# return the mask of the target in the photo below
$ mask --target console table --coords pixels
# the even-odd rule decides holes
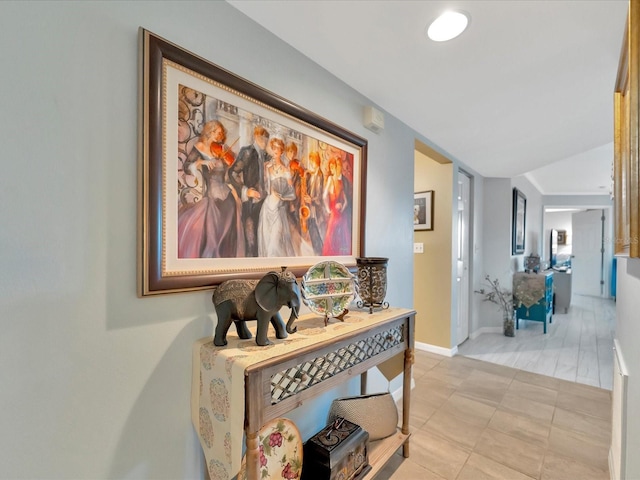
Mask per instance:
[[[230,331],[227,338],[228,346],[215,347],[210,337],[199,340],[193,348],[192,419],[205,455],[208,472],[211,478],[233,478],[239,471],[242,460],[243,433],[246,433],[246,454],[247,476],[248,480],[258,480],[260,468],[258,430],[270,420],[280,417],[311,399],[359,375],[361,379],[361,392],[366,394],[366,375],[368,370],[404,351],[402,427],[391,437],[370,443],[369,461],[372,468],[363,479],[372,479],[401,445],[405,457],[409,456],[409,424],[411,371],[414,358],[414,336],[415,310],[391,308],[370,314],[365,309],[350,311],[344,318],[344,322],[332,318],[326,327],[323,318],[313,314],[302,316],[296,323],[299,331],[283,340],[278,340],[270,326],[269,337],[275,344],[260,348],[253,340],[242,340]],[[252,331],[255,336],[255,322],[250,322]]]
[[[516,329],[519,329],[519,320],[532,320],[544,323],[543,332],[547,334],[547,322],[552,323],[553,283],[553,272],[549,271],[545,271],[540,273],[531,273],[519,272],[514,274],[513,281],[513,287],[514,305],[516,317]]]

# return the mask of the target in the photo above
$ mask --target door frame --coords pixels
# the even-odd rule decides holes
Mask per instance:
[[[458,187],[460,175],[468,178],[469,182],[468,203],[468,220],[466,240],[467,264],[467,274],[468,282],[465,293],[467,301],[466,323],[467,325],[467,337],[463,339],[458,338],[458,326],[460,319],[460,301],[459,294],[462,288],[457,288],[455,297],[457,304],[456,313],[457,311],[456,326],[456,340],[455,344],[459,345],[470,337],[472,324],[472,306],[473,278],[474,250],[472,247],[474,244],[474,196],[475,178],[471,173],[458,166],[455,186]],[[460,236],[456,221],[456,244],[459,240]],[[456,198],[459,198],[459,192],[456,192]],[[459,212],[459,208],[455,208],[456,213]],[[455,249],[457,260],[457,254],[458,248]]]

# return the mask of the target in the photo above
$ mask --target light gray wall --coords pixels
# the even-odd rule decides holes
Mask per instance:
[[[492,279],[498,279],[502,287],[511,289],[513,273],[524,270],[524,258],[532,253],[541,253],[542,224],[543,212],[541,195],[534,185],[523,175],[512,179],[504,178],[484,178],[481,184],[482,206],[478,211],[482,213],[476,220],[482,223],[482,244],[479,250],[482,262],[479,266],[484,272],[476,277],[477,281],[475,290],[486,289],[485,275],[489,275]],[[526,196],[525,254],[512,255],[512,193],[515,186]],[[482,301],[482,295],[475,295],[481,302],[474,304],[478,311],[472,322],[472,335],[502,328],[502,314],[497,305]]]
[[[612,206],[612,200],[609,195],[543,195],[543,205],[557,207],[563,206],[572,207],[595,207]]]
[[[396,306],[412,307],[412,213],[414,131],[387,114],[383,133],[375,135],[362,127],[362,109],[369,101],[223,2],[43,2],[0,2],[0,56],[3,74],[0,78],[0,143],[3,148],[3,170],[0,176],[0,374],[3,386],[0,398],[0,475],[6,478],[202,478],[201,451],[190,420],[191,349],[195,340],[211,334],[216,320],[208,292],[168,295],[142,299],[136,297],[136,254],[138,29],[139,25],[362,136],[369,140],[365,255],[389,257],[387,301]],[[325,396],[291,415],[307,437],[323,425],[328,400]]]
[[[640,322],[638,322],[638,314],[640,307],[640,259],[631,259],[619,257],[617,267],[616,335],[623,358],[629,371],[628,388],[628,412],[626,428],[627,451],[626,462],[626,479],[640,479],[640,456],[636,453],[640,452],[640,417],[635,413],[634,409],[640,402]]]
[[[484,182],[482,247],[481,253],[483,260],[483,273],[475,290],[486,289],[485,275],[489,275],[493,279],[498,279],[503,287],[511,289],[513,269],[511,251],[511,203],[512,193],[511,180],[504,178],[485,178]],[[480,311],[478,328],[500,328],[502,324],[502,313],[497,305],[483,301],[480,305]],[[482,295],[477,296],[482,299]]]

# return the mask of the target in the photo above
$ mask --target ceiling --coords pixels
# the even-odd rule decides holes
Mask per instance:
[[[232,5],[422,135],[451,159],[457,160],[486,177],[513,177],[524,174],[545,194],[609,194],[613,149],[613,93],[628,4],[626,0],[472,0],[468,1],[258,0],[226,0]],[[447,8],[462,10],[470,15],[470,25],[463,34],[448,42],[434,43],[424,35],[428,24]]]

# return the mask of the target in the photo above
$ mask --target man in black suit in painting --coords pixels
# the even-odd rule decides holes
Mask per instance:
[[[260,212],[263,202],[268,192],[265,191],[265,163],[271,159],[266,151],[269,135],[268,131],[262,126],[255,126],[254,131],[254,144],[242,147],[229,171],[229,180],[242,200],[242,219],[245,236],[246,257],[258,257],[257,230]]]

